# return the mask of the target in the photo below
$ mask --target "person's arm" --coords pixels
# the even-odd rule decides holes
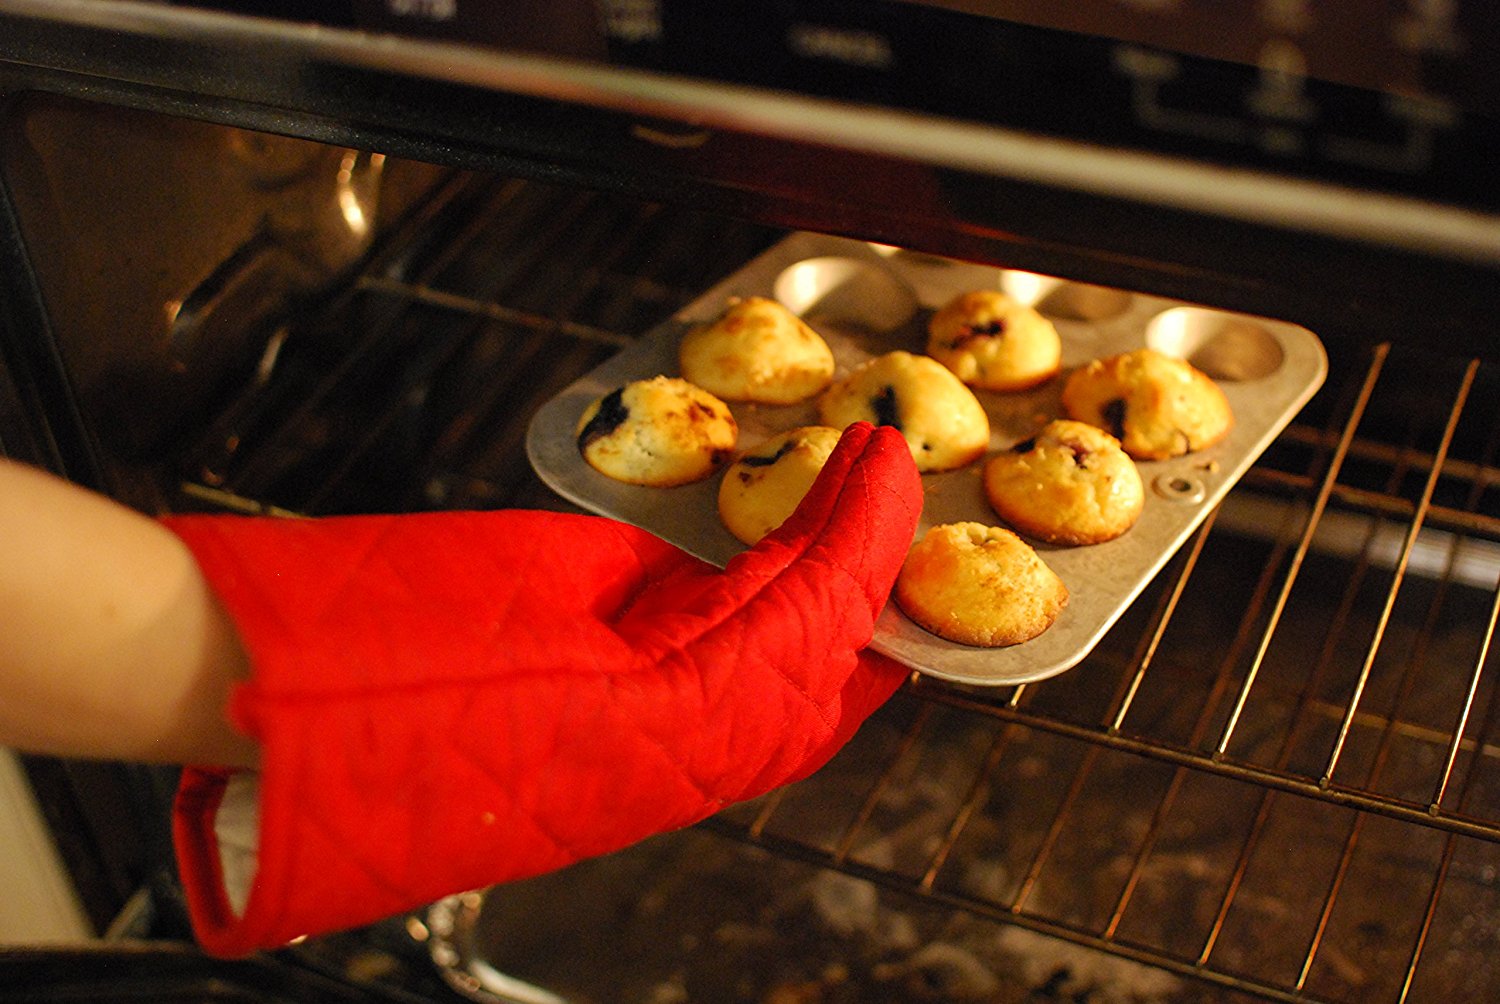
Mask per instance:
[[[247,659],[234,630],[187,548],[170,531],[139,513],[38,470],[0,459],[0,745],[67,757],[122,759],[149,762],[253,766],[259,757],[257,745],[231,728],[223,712],[232,683],[248,674]]]

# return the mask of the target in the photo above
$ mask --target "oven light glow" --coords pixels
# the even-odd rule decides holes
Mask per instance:
[[[773,296],[794,313],[805,318],[815,313],[819,323],[846,324],[873,331],[890,331],[906,322],[917,308],[916,293],[910,286],[880,265],[837,255],[806,259],[787,268],[775,279]]]
[[[362,208],[353,192],[348,189],[340,189],[338,199],[341,211],[352,232],[361,236],[367,232],[368,224]]]
[[[343,157],[337,177],[337,200],[342,214],[351,232],[357,236],[364,236],[370,227],[354,183],[359,154],[354,151],[348,151]],[[372,167],[378,171],[380,165],[374,161],[382,155],[376,155],[372,160]]]
[[[815,270],[807,269],[793,271],[789,276],[789,286],[783,299],[794,311],[803,312],[820,300],[827,290],[823,276]]]
[[[1059,283],[1057,279],[1033,273],[1021,271],[1004,271],[1002,278],[1003,291],[1017,301],[1027,306],[1035,307]]]

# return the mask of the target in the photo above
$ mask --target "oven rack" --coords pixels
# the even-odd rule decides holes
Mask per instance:
[[[1446,366],[1448,382],[1427,385],[1428,446],[1414,429],[1401,447],[1359,437],[1387,420],[1370,416],[1372,398],[1413,372],[1390,364],[1390,349],[1377,345],[1362,372],[1340,368],[1350,399],[1322,430],[1298,423],[1281,440],[1309,453],[1304,469],[1270,454],[1161,577],[1129,628],[1116,631],[1076,674],[1095,698],[1080,708],[1077,688],[1043,683],[991,693],[913,677],[904,695],[917,709],[843,829],[832,840],[809,839],[799,820],[777,823],[796,790],[777,792],[748,815],[728,814],[711,823],[716,831],[901,890],[1254,995],[1283,1000],[1428,1000],[1444,982],[1432,970],[1452,966],[1454,930],[1482,923],[1496,906],[1495,687],[1486,674],[1499,606],[1497,548],[1495,374],[1475,359]],[[1248,592],[1216,666],[1197,666],[1207,684],[1194,702],[1175,679],[1170,692],[1191,708],[1191,728],[1161,729],[1162,717],[1135,708],[1152,673],[1176,658],[1174,622],[1224,524],[1255,525],[1270,508],[1281,521]],[[1047,823],[1004,895],[979,895],[944,881],[968,829],[994,794],[1015,781],[1012,748],[1018,737],[1043,734],[1081,751]],[[912,772],[935,711],[987,724],[993,737],[966,788],[908,869],[873,868],[856,853],[887,792]],[[1180,932],[1131,935],[1132,910],[1168,836],[1184,826],[1184,790],[1196,783],[1255,806],[1235,830],[1220,880],[1202,883],[1196,941]],[[1127,861],[1110,896],[1070,915],[1034,907],[1034,892],[1081,826],[1078,801],[1102,773],[1146,780],[1147,788],[1127,794],[1119,822],[1133,825],[1134,841],[1109,862]],[[1323,868],[1310,860],[1298,916],[1311,919],[1288,957],[1283,929],[1277,965],[1223,948],[1239,902],[1268,856],[1295,870],[1304,851],[1296,834],[1329,842],[1330,825],[1339,828]],[[1324,647],[1298,655],[1277,652],[1308,564],[1340,551],[1341,590],[1329,597]],[[1394,896],[1383,883],[1360,890],[1398,848],[1406,855],[1405,896]],[[1241,734],[1259,704],[1281,704],[1285,725],[1250,743]],[[1351,929],[1368,942],[1377,923],[1385,964],[1364,969],[1347,945]],[[1307,815],[1285,846],[1267,849],[1280,807],[1290,802]],[[1487,999],[1495,990],[1494,974],[1476,957],[1474,971],[1459,999]],[[1259,505],[1258,491],[1281,497],[1277,505]],[[1419,610],[1404,609],[1413,593],[1424,594]],[[1292,893],[1272,881],[1283,904]],[[1050,701],[1044,688],[1070,692]]]
[[[1361,1001],[1489,997],[1500,989],[1500,937],[1483,922],[1500,913],[1500,756],[1492,648],[1500,593],[1500,380],[1495,363],[1429,356],[1348,338],[1330,340],[1331,379],[1084,663],[1053,681],[989,691],[915,677],[823,773],[705,823],[714,832],[916,897],[1169,971],[1210,992],[1276,1000]],[[302,513],[561,504],[532,477],[521,446],[531,411],[554,393],[781,235],[766,228],[531,182],[457,175],[328,300],[267,333],[265,359],[182,462],[181,507]]]

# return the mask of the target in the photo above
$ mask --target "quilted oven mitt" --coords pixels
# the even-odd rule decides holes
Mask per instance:
[[[230,719],[262,746],[258,867],[242,915],[228,905],[213,820],[231,771],[192,767],[183,774],[174,821],[185,889],[197,934],[208,952],[231,956],[390,916],[456,892],[548,871],[687,824],[817,770],[900,682],[904,671],[879,655],[863,652],[915,532],[922,490],[906,444],[893,429],[851,426],[799,510],[782,528],[720,570],[638,529],[600,517],[524,511],[464,512],[287,520],[218,516],[171,516],[163,522],[189,545],[240,632],[254,671],[230,698]]]

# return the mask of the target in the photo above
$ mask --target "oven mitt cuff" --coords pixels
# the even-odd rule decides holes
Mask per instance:
[[[289,520],[218,516],[171,517],[163,521],[187,543],[239,630],[254,672],[230,697],[230,719],[262,746],[258,867],[243,914],[228,903],[212,823],[231,772],[190,768],[183,776],[175,819],[181,869],[196,932],[208,952],[234,955],[391,916],[455,892],[545,872],[690,823],[818,769],[905,675],[888,659],[864,651],[912,539],[921,506],[921,485],[904,440],[894,430],[851,426],[798,511],[782,527],[721,571],[638,529],[604,518],[540,512],[474,512]]]

